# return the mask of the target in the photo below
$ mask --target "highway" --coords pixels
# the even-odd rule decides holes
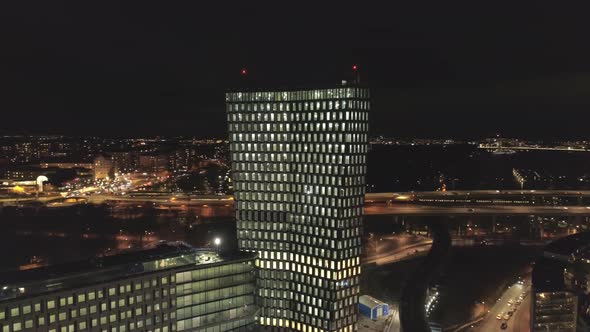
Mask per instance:
[[[491,216],[514,215],[564,216],[590,216],[590,207],[582,206],[516,206],[512,205],[504,206],[500,205],[467,207],[443,206],[417,205],[399,205],[387,206],[368,203],[365,207],[364,214],[370,216],[386,215],[391,216],[438,216],[451,215],[455,216],[468,215],[487,215]],[[153,203],[162,208],[214,207],[218,209],[227,209],[226,213],[231,213],[233,209],[233,200],[224,197],[214,198],[193,198],[189,200],[174,200],[159,198],[144,198],[118,197],[114,198],[102,195],[82,197],[75,203],[66,202],[60,203],[63,199],[56,198],[40,200],[30,199],[0,201],[0,205],[13,205],[40,201],[50,207],[56,207],[87,203],[98,204],[109,202],[126,205]]]
[[[435,205],[416,202],[409,202],[405,204],[383,204],[399,193],[370,193],[366,196],[365,209],[365,215],[419,216],[462,215],[532,215],[555,216],[590,216],[590,206],[571,205],[567,206],[549,205],[484,204],[477,205],[455,204]],[[233,195],[175,195],[168,193],[158,193],[150,195],[138,194],[119,195],[105,194],[94,194],[80,197],[79,203],[101,204],[107,202],[122,204],[132,204],[153,203],[163,207],[203,207],[212,206],[223,209],[233,209]],[[65,199],[60,196],[44,196],[37,198],[31,196],[19,198],[0,198],[0,205],[11,205],[36,201],[44,203],[49,203],[53,201],[53,206],[60,206],[59,201]],[[590,191],[575,192],[565,191],[535,191],[535,194],[552,195],[590,195]],[[422,192],[413,194],[424,195],[455,195],[452,193],[467,193],[465,192]],[[471,191],[472,195],[483,194],[491,194],[496,191]],[[506,195],[514,193],[507,191],[498,193],[498,195]]]
[[[368,202],[385,202],[393,199],[397,197],[405,197],[409,198],[413,196],[418,197],[445,197],[450,198],[454,197],[469,196],[474,198],[481,197],[496,197],[500,198],[506,196],[539,196],[562,197],[590,197],[590,190],[456,190],[452,191],[428,191],[406,192],[395,192],[367,193],[364,199]]]
[[[423,240],[423,241],[396,249],[392,251],[388,251],[382,254],[370,256],[363,260],[363,264],[370,264],[383,265],[390,264],[418,256],[426,254],[430,249],[432,245],[432,240]]]
[[[517,283],[511,286],[503,293],[501,297],[492,307],[482,322],[472,329],[472,331],[483,332],[492,332],[501,331],[512,332],[529,331],[528,326],[529,309],[527,305],[528,295],[521,305],[517,305],[516,302],[519,296],[524,293],[529,293],[530,289],[530,283],[528,280],[522,285]],[[509,317],[508,316],[504,317],[508,311],[517,310]],[[501,329],[501,323],[506,322],[508,328],[504,329]],[[498,315],[502,316],[502,320],[497,318]],[[507,321],[503,318],[508,318]],[[509,303],[510,300],[512,304]]]
[[[590,197],[590,190],[457,190],[453,191],[429,191],[407,192],[393,192],[367,193],[365,196],[366,203],[384,203],[398,197],[431,197],[450,198],[459,196],[482,197],[496,197],[500,198],[504,196],[540,196],[563,197]],[[102,194],[91,194],[95,199],[114,200],[124,200],[165,201],[176,197],[180,199],[206,198],[227,199],[232,199],[232,195],[189,195],[166,193],[144,193],[141,192],[137,193],[130,193],[126,195]],[[48,197],[41,196],[39,199],[34,196],[8,197],[4,198],[0,197],[0,201],[10,202],[34,200],[43,200],[48,198],[63,197],[62,195],[56,193]]]
[[[401,205],[389,206],[369,205],[365,207],[365,215],[382,215],[405,216],[429,216],[452,215],[530,215],[561,216],[590,216],[590,207],[580,206],[492,206],[460,207],[420,206],[422,205]]]
[[[480,149],[490,150],[527,151],[549,151],[582,152],[590,152],[590,150],[584,148],[563,146],[553,147],[529,146],[501,146],[487,145],[483,144],[478,147]]]
[[[233,203],[233,196],[229,195],[192,195],[183,196],[170,194],[158,195],[140,195],[136,196],[132,195],[119,195],[99,194],[97,195],[93,195],[87,196],[90,203],[103,203],[108,201],[117,202],[142,203],[148,202],[164,204],[179,205],[190,205],[213,204],[224,204]]]

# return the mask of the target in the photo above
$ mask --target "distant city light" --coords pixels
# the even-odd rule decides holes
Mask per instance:
[[[221,243],[221,239],[219,238],[215,238],[214,240],[214,244],[217,246],[219,246]]]

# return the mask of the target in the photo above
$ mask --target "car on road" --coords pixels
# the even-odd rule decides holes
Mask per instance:
[[[503,315],[503,319],[507,321],[507,320],[511,319],[509,318],[512,316],[507,313]]]
[[[497,320],[501,320],[503,316],[502,317],[502,313],[501,313],[497,315],[496,318]]]
[[[506,322],[503,322],[500,327],[502,329],[507,329],[508,326]]]

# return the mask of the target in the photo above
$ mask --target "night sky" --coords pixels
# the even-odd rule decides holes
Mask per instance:
[[[304,2],[208,1],[111,2],[107,1],[4,1],[0,6],[0,133],[48,133],[110,135],[152,135],[225,136],[224,92],[240,84],[240,68],[247,67],[251,84],[267,86],[336,83],[349,77],[352,63],[360,65],[364,81],[372,90],[372,134],[401,137],[464,136],[486,136],[495,135],[550,138],[555,137],[590,137],[590,22],[587,10],[567,1],[511,1],[501,2],[463,1],[406,1],[361,2],[327,1]]]

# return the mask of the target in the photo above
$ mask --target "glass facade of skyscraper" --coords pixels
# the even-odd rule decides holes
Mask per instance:
[[[342,86],[337,88],[293,91],[267,91],[231,92],[226,95],[239,244],[240,249],[259,252],[258,298],[261,309],[259,323],[264,327],[277,330],[292,330],[309,332],[330,331],[355,331],[356,327],[359,286],[361,243],[361,223],[364,202],[368,127],[369,89],[353,86]]]

